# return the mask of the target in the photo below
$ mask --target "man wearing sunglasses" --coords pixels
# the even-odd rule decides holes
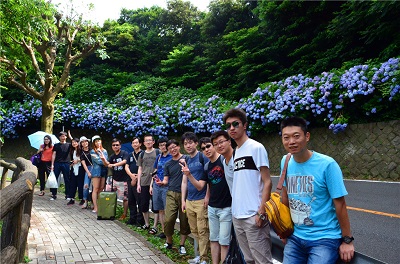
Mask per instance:
[[[270,228],[265,216],[265,209],[264,205],[270,196],[272,185],[269,170],[269,163],[267,151],[261,143],[249,138],[246,132],[248,126],[247,115],[242,109],[234,108],[227,111],[224,115],[223,120],[225,128],[232,139],[236,142],[237,146],[233,157],[235,166],[234,170],[232,192],[232,210],[233,222],[237,238],[245,259],[246,263],[272,263],[271,247]]]
[[[181,188],[182,210],[186,210],[191,232],[199,244],[200,259],[196,258],[191,260],[190,263],[208,263],[209,238],[208,215],[209,190],[207,186],[203,186],[203,188],[199,190],[188,180],[188,177],[193,177],[197,180],[199,180],[203,177],[204,171],[204,164],[210,160],[197,150],[198,142],[197,136],[192,132],[187,132],[182,135],[181,141],[184,145],[184,148],[189,157],[183,161],[182,169],[183,175]]]
[[[125,165],[129,159],[129,154],[125,150],[121,150],[121,141],[115,137],[112,141],[112,149],[114,153],[107,160],[104,154],[99,152],[101,160],[105,166],[112,169],[113,189],[117,191],[117,199],[123,200],[123,207],[124,211],[123,215],[127,216],[128,206],[128,187],[127,183],[129,179],[129,177],[125,170]]]

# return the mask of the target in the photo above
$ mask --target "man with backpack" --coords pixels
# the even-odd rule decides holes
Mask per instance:
[[[193,177],[197,180],[199,180],[203,177],[204,171],[204,164],[210,160],[197,150],[198,142],[197,136],[192,132],[187,132],[182,135],[181,141],[184,145],[184,148],[189,157],[183,161],[182,169],[183,175],[181,188],[182,210],[186,211],[191,231],[193,235],[198,242],[199,246],[200,259],[196,258],[192,260],[192,263],[208,263],[209,236],[208,219],[208,210],[209,192],[208,185],[199,190],[189,181],[188,183],[188,177]]]
[[[140,205],[140,209],[142,212],[145,224],[141,228],[149,231],[150,227],[149,217],[150,193],[150,185],[152,181],[152,174],[154,170],[154,164],[156,160],[156,156],[160,154],[160,150],[154,148],[155,141],[152,135],[144,135],[144,144],[146,149],[139,157],[137,165],[138,165],[138,174],[137,191],[139,194]]]

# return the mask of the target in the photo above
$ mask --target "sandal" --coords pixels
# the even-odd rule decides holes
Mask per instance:
[[[46,194],[44,193],[46,192],[42,191],[37,195],[40,196],[44,196]]]
[[[154,227],[152,228],[147,232],[150,234],[154,235],[158,233],[158,232],[157,228]]]
[[[144,226],[139,227],[144,230],[148,230],[150,227],[151,226],[142,225]]]

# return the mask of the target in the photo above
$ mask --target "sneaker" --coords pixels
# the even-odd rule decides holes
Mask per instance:
[[[135,220],[129,219],[126,223],[126,225],[137,225],[137,222]]]
[[[163,239],[167,238],[166,237],[166,236],[163,232],[158,235],[156,236]]]
[[[166,243],[164,245],[165,250],[166,249],[172,249],[172,244]]]
[[[79,206],[82,206],[85,202],[86,201],[82,199],[79,204]]]
[[[53,201],[57,199],[57,196],[56,195],[52,195],[50,199],[50,201]]]
[[[67,204],[67,205],[71,205],[75,204],[75,201],[72,199],[70,199],[68,203]]]
[[[182,255],[186,255],[187,253],[185,247],[182,245],[180,245],[179,250],[179,254]]]
[[[72,199],[70,198],[66,198],[67,201],[70,201]]]
[[[195,258],[191,259],[188,260],[188,263],[193,264],[199,264],[200,262],[200,256],[196,256]]]

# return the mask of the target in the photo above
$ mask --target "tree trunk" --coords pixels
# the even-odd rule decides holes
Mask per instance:
[[[41,127],[42,131],[47,132],[45,133],[53,134],[53,130],[54,112],[54,106],[53,101],[50,100],[46,101],[43,100],[42,103],[42,112]]]

